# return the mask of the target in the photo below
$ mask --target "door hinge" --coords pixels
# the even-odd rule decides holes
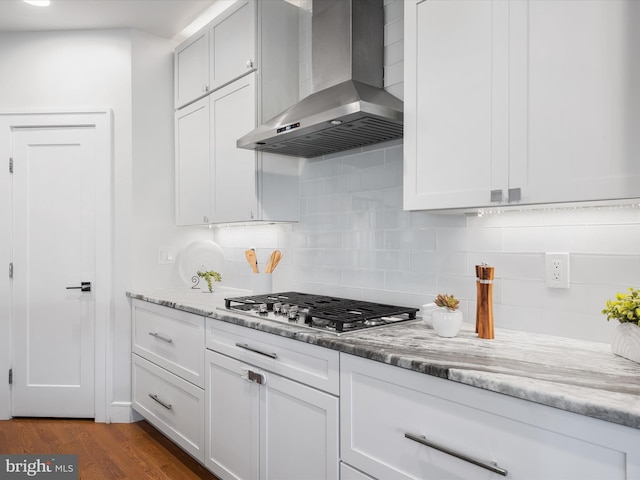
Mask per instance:
[[[13,173],[13,158],[10,157],[9,160],[9,173]]]
[[[9,278],[13,278],[13,272],[14,270],[13,263],[10,263],[9,266]]]
[[[12,369],[9,369],[8,380],[9,385],[12,385],[13,378],[13,374]]]

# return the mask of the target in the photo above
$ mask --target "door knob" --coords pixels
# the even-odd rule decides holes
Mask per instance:
[[[91,282],[81,282],[81,286],[67,287],[65,288],[68,289],[79,289],[83,292],[90,292],[91,290]]]

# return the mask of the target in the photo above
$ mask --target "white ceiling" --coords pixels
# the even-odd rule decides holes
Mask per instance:
[[[134,28],[161,37],[171,39],[180,39],[179,35],[182,30],[203,14],[208,12],[216,2],[228,2],[228,0],[52,0],[50,7],[35,7],[18,0],[0,0],[0,31],[29,31],[117,28]]]

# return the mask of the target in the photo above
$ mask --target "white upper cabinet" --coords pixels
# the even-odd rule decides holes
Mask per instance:
[[[522,203],[539,203],[618,199],[640,196],[640,94],[638,87],[640,83],[640,3],[634,0],[628,1],[609,0],[593,1],[558,0],[550,1],[511,2],[511,63],[510,152],[511,160],[510,185],[522,188]]]
[[[254,2],[250,0],[239,1],[213,21],[211,25],[212,54],[210,64],[211,90],[214,90],[250,72],[256,68],[256,10]]]
[[[210,68],[209,64],[210,54],[210,34],[209,30],[203,30],[198,33],[183,43],[175,50],[174,65],[175,107],[178,108],[190,103],[207,94],[210,89]]]
[[[175,149],[176,221],[177,225],[189,225],[208,224],[211,216],[210,193],[210,108],[209,97],[205,97],[176,112],[175,119]]]
[[[480,0],[472,2],[457,0],[412,0],[405,4],[405,209],[468,209],[480,207],[613,200],[640,196],[640,137],[633,134],[640,126],[640,92],[632,86],[640,79],[639,39],[632,26],[640,24],[640,3],[627,0],[572,0],[536,1]]]
[[[211,85],[205,96],[176,110],[176,225],[193,225],[268,221],[273,222],[297,221],[299,217],[299,159],[237,148],[236,141],[263,121],[289,107],[299,99],[298,8],[283,0],[258,1],[238,1],[205,29],[209,34],[213,54],[205,60],[208,69],[210,64]],[[176,62],[180,57],[180,46],[176,51]],[[183,45],[191,45],[191,38]]]
[[[236,148],[235,140],[254,127],[256,123],[255,105],[256,99],[255,74],[251,74],[216,91],[211,96],[211,121],[212,143],[211,147],[212,159],[211,200],[213,213],[212,218],[216,223],[251,221],[258,218],[258,200],[256,186],[257,177],[256,152],[248,150]]]
[[[506,43],[508,11],[504,2],[495,5],[491,0],[479,0],[473,2],[431,0],[405,4],[405,130],[404,137],[405,159],[405,209],[442,209],[487,204],[491,190],[505,188],[507,181],[507,75],[508,71]]]
[[[174,56],[175,98],[175,108],[178,109],[256,69],[256,5],[254,0],[242,0],[235,3],[198,32],[176,48]]]

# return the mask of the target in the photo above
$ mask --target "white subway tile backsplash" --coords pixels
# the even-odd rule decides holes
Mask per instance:
[[[468,256],[470,255],[465,252],[438,252],[437,257],[437,268],[436,272],[439,274],[450,275],[474,275],[474,269],[470,269],[468,266]]]
[[[411,259],[411,251],[378,250],[373,252],[374,255],[372,267],[383,271],[386,270],[393,270],[408,271],[412,268]]]
[[[464,228],[442,228],[437,230],[437,249],[440,251],[470,251],[470,242],[468,238],[468,230]]]
[[[422,272],[414,272],[386,271],[385,278],[384,290],[394,292],[405,292],[417,294],[428,294],[436,290],[437,282],[436,277]],[[379,301],[386,301],[386,297],[380,297]]]
[[[404,73],[404,62],[397,62],[390,65],[384,67],[384,87],[386,88],[403,82]]]
[[[403,21],[404,11],[404,0],[392,0],[394,1],[385,2],[384,7],[385,20],[387,23],[397,21]]]
[[[388,45],[387,44],[384,48],[385,66],[390,66],[399,63],[403,63],[404,57],[404,41],[399,41]]]
[[[342,273],[342,284],[348,287],[355,287],[367,289],[377,289],[381,290],[385,288],[385,272],[382,270],[355,269],[345,268]]]
[[[557,251],[562,252],[567,252],[586,251],[588,243],[587,226],[523,226],[521,227],[509,227],[503,229],[503,247],[504,251],[526,252],[536,251],[549,252]]]
[[[587,227],[587,251],[594,253],[620,253],[633,255],[640,253],[640,224],[629,224],[627,225],[591,225]]]
[[[384,210],[375,213],[375,219],[374,223],[376,228],[381,230],[396,229],[407,229],[409,226],[409,217],[408,212]]]
[[[436,250],[436,230],[398,230],[396,231],[388,231],[384,233],[384,248],[392,250]]]
[[[570,257],[570,279],[572,283],[578,283],[596,285],[605,285],[609,288],[616,285],[630,285],[628,286],[640,285],[640,254],[636,255],[630,255],[616,254],[612,255],[588,254],[572,254]]]
[[[410,266],[409,270],[413,272],[418,272],[424,275],[431,275],[435,277],[438,271],[439,265],[439,259],[440,255],[436,251],[416,250],[412,250],[410,253]]]
[[[402,18],[392,21],[386,24],[384,33],[385,39],[385,46],[396,42],[402,41],[404,36],[404,25],[403,20]]]
[[[385,90],[392,95],[396,97],[401,100],[404,100],[404,86],[403,82],[398,84],[390,85],[389,86],[385,86]]]

